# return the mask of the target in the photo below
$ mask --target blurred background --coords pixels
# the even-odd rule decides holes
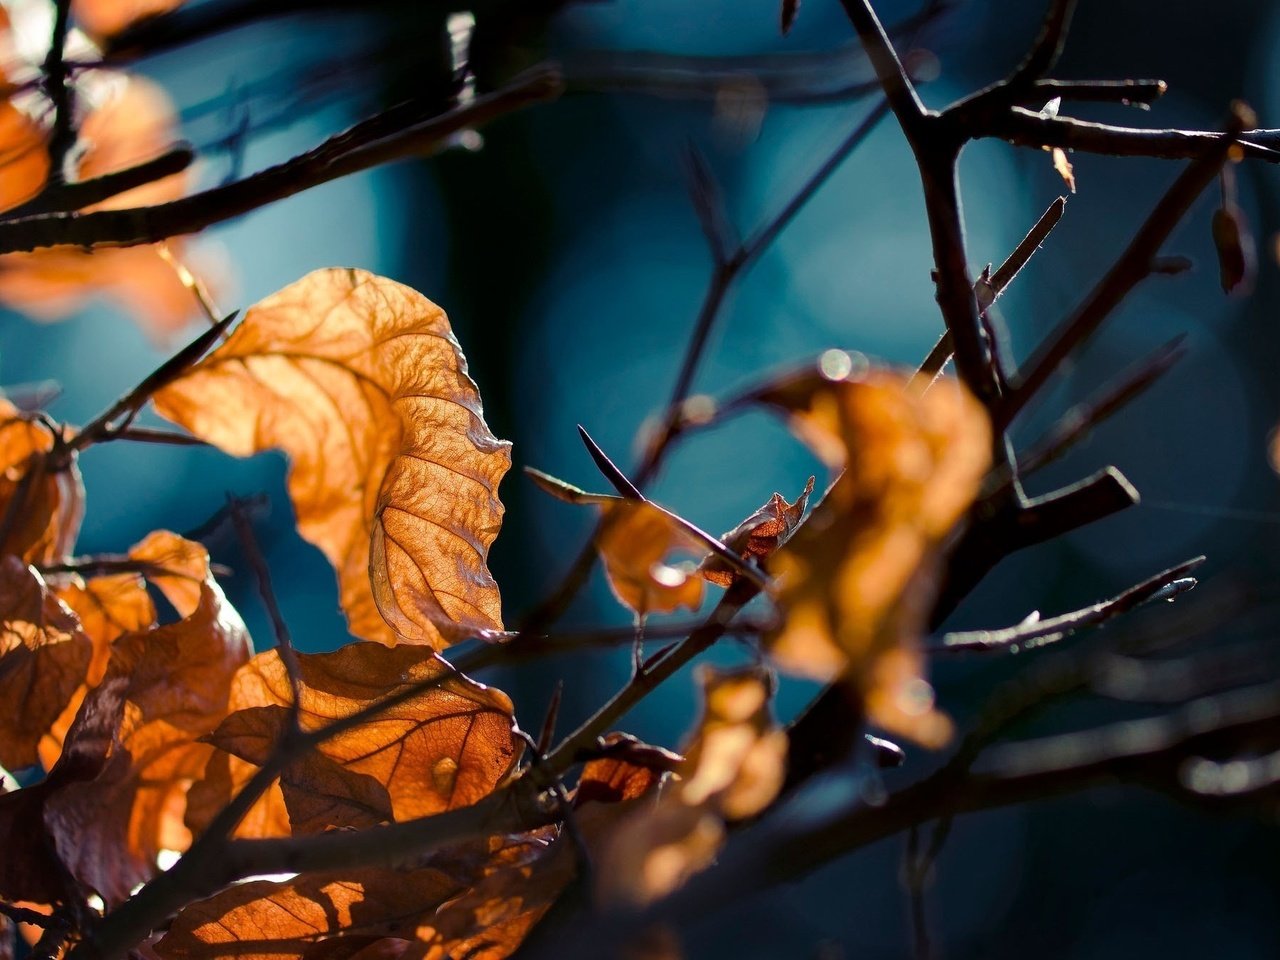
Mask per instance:
[[[512,625],[555,585],[581,546],[595,517],[539,493],[518,470],[530,464],[591,490],[604,488],[574,429],[581,422],[622,466],[637,462],[637,439],[667,400],[713,266],[686,191],[685,145],[700,148],[723,186],[731,219],[745,235],[776,212],[876,101],[837,92],[870,76],[837,2],[807,0],[784,40],[774,0],[659,0],[310,3],[190,2],[175,34],[153,33],[116,53],[171,94],[207,186],[282,161],[385,105],[446,88],[450,14],[474,12],[471,61],[480,91],[545,58],[564,60],[571,87],[562,100],[508,117],[440,155],[339,180],[204,233],[197,256],[217,262],[215,296],[223,310],[245,307],[317,267],[364,267],[416,287],[447,309],[497,435],[513,441],[516,467],[501,487],[508,517],[491,559]],[[1222,296],[1208,225],[1217,196],[1203,196],[1165,251],[1193,258],[1192,273],[1145,282],[1048,391],[1014,436],[1034,441],[1070,404],[1180,332],[1189,355],[1156,386],[1027,486],[1039,494],[1114,463],[1143,494],[1142,505],[1000,565],[954,615],[948,627],[1005,627],[1037,609],[1049,616],[1099,600],[1194,554],[1207,554],[1201,588],[1188,601],[1142,614],[1142,628],[1158,630],[1222,595],[1254,597],[1246,610],[1215,623],[1211,644],[1270,643],[1280,532],[1280,490],[1266,450],[1280,407],[1280,296],[1272,239],[1280,224],[1280,172],[1257,162],[1238,167],[1240,197],[1260,249],[1254,294]],[[926,896],[937,954],[948,957],[1280,956],[1280,835],[1266,817],[1213,817],[1156,795],[1117,788],[959,819]],[[717,396],[833,346],[914,367],[942,330],[929,279],[929,242],[915,166],[891,118],[846,162],[734,289],[695,386]],[[1247,0],[1184,3],[1174,12],[1141,0],[1082,0],[1057,78],[1162,78],[1171,90],[1153,109],[1066,105],[1070,115],[1140,126],[1217,128],[1232,97],[1249,101],[1265,126],[1280,126],[1280,8]],[[330,565],[295,533],[279,455],[237,461],[213,451],[106,443],[82,458],[90,500],[78,552],[120,552],[155,528],[196,529],[233,494],[269,497],[257,525],[294,638],[304,651],[329,650],[347,641]],[[834,864],[800,884],[765,892],[684,932],[689,956],[869,958],[909,956],[911,940],[898,837]],[[1062,222],[998,305],[1014,357],[1023,357],[1105,271],[1179,170],[1177,163],[1073,154],[1077,187]],[[112,302],[95,301],[57,323],[41,324],[13,311],[0,315],[0,384],[58,383],[52,416],[83,424],[201,328],[146,329]],[[820,466],[774,420],[755,414],[681,443],[652,490],[653,498],[712,532],[731,528],[777,490],[792,499]],[[962,181],[973,271],[1002,260],[1064,186],[1046,153],[982,141],[964,152]],[[958,0],[917,35],[940,69],[922,96],[937,107],[999,78],[1020,59],[1039,27],[1041,2]],[[513,696],[523,726],[537,730],[556,679],[565,680],[561,728],[568,730],[627,679],[630,654],[621,650],[568,657],[484,676]],[[940,702],[963,725],[1027,657],[941,661],[932,671]],[[684,674],[641,704],[624,728],[654,742],[677,745],[693,718],[695,684]],[[271,632],[231,532],[208,539],[214,558],[235,570],[225,586],[263,648]],[[599,574],[564,622],[577,627],[627,624]],[[803,70],[812,103],[770,97],[764,77],[780,63]],[[1026,732],[1077,729],[1125,714],[1090,702]],[[814,694],[814,687],[785,681],[779,710],[789,718]],[[916,4],[879,0],[877,10],[889,24],[909,18]],[[938,761],[914,750],[899,780],[914,779]],[[226,8],[244,14],[223,23],[209,14]],[[714,655],[729,663],[745,656],[731,647]]]

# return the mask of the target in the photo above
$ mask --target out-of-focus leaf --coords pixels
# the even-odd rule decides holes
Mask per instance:
[[[353,634],[391,644],[399,638],[441,647],[468,635],[487,635],[502,629],[499,591],[487,568],[487,553],[504,515],[496,488],[510,464],[509,444],[495,439],[484,422],[480,398],[443,310],[412,289],[360,270],[328,269],[311,274],[254,306],[227,342],[155,398],[158,411],[202,438],[239,457],[270,448],[282,448],[291,458],[289,485],[301,534],[325,553],[337,570],[342,604]]]
[[[211,576],[203,547],[163,530],[151,535],[131,551],[131,557],[174,571],[152,577],[185,618],[175,623],[119,633],[111,642],[108,675],[127,676],[124,718],[108,763],[96,778],[49,800],[45,811],[63,859],[78,879],[98,892],[109,904],[123,901],[134,886],[154,876],[160,850],[185,850],[191,839],[183,824],[187,792],[215,750],[203,741],[227,714],[232,677],[253,651],[246,627]],[[127,592],[114,596],[123,603],[111,611],[118,619],[143,613],[140,598]],[[59,745],[48,740],[42,746],[42,757],[48,765]]]
[[[31,563],[42,564],[60,559],[72,552],[84,512],[84,489],[78,465],[73,455],[66,470],[53,471],[46,456],[54,448],[55,438],[45,424],[20,412],[6,400],[0,399],[0,525],[0,554],[16,555]]]
[[[1212,233],[1219,263],[1221,287],[1225,293],[1248,292],[1252,287],[1256,269],[1256,258],[1255,245],[1242,210],[1233,203],[1225,204],[1214,212],[1212,219]]]
[[[72,0],[72,12],[79,26],[94,37],[105,38],[113,36],[137,21],[171,11],[182,5],[185,0]]]
[[[944,540],[968,508],[990,463],[991,428],[984,410],[956,380],[940,379],[924,394],[906,389],[906,376],[879,369],[859,379],[818,385],[823,397],[808,400],[804,409],[820,407],[829,414],[846,453],[843,473],[806,524],[770,558],[769,567],[778,584],[777,601],[783,617],[780,627],[764,639],[771,656],[788,671],[826,681],[844,678],[859,691],[872,722],[927,745],[938,746],[949,737],[950,723],[933,709],[932,689],[920,675],[919,640],[929,615]]]
[[[774,721],[769,707],[774,687],[771,674],[757,667],[733,671],[702,670],[704,713],[680,767],[682,779],[666,788],[654,803],[644,804],[616,823],[600,841],[601,851],[596,875],[598,891],[603,902],[642,905],[666,895],[711,863],[723,842],[726,822],[754,816],[774,800],[785,778],[787,736]]]
[[[72,613],[52,594],[39,574],[15,556],[0,557],[0,701],[6,705],[7,719],[0,727],[0,765],[16,768],[35,764],[40,738],[52,727],[85,678],[92,654],[92,645]]]
[[[1054,170],[1059,174],[1072,193],[1076,193],[1076,184],[1073,167],[1068,158],[1065,149],[1054,147],[1051,152]]]
[[[155,244],[85,250],[70,245],[0,256],[0,300],[40,320],[59,320],[80,309],[87,300],[100,293],[116,301],[158,335],[172,332],[199,313],[199,302]],[[84,152],[78,164],[78,179],[85,180],[118,171],[155,157],[174,144],[177,119],[172,103],[160,87],[141,77],[119,78],[104,87],[106,98],[87,115],[79,130]],[[187,190],[189,174],[184,172],[135,188],[84,210],[123,209],[177,200]],[[184,243],[179,240],[168,243],[173,254],[184,256]]]
[[[286,768],[278,789],[262,799],[239,829],[240,836],[278,836],[288,824],[294,834],[422,817],[476,802],[489,793],[510,769],[518,754],[510,699],[455,672],[427,648],[410,644],[390,649],[375,643],[355,643],[329,654],[300,655],[301,677],[299,720],[305,730],[317,729],[417,683],[438,679],[438,684],[330,739]],[[286,727],[291,693],[286,668],[275,651],[266,651],[241,669],[232,687],[232,712],[210,738],[231,763],[213,761],[208,777],[193,790],[194,826],[216,812],[268,757]]]
[[[747,561],[767,557],[787,538],[800,522],[814,486],[815,478],[811,476],[803,491],[794,503],[788,503],[782,495],[775,492],[767,503],[732,530],[722,535],[720,539],[730,549]],[[741,576],[734,571],[719,557],[711,555],[700,565],[699,572],[708,580],[726,588]]]
[[[705,544],[665,511],[645,500],[621,500],[602,505],[604,519],[597,543],[610,587],[619,601],[639,616],[672,612],[682,607],[696,611],[703,597],[703,582],[691,566],[676,565],[676,555],[683,554],[700,559],[707,551]]]

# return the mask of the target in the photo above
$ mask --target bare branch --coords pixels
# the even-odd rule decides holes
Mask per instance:
[[[1195,587],[1196,581],[1186,575],[1202,564],[1205,558],[1201,556],[1164,571],[1112,598],[1075,611],[1045,620],[1034,619],[1005,629],[958,632],[944,635],[940,646],[930,648],[935,652],[980,652],[1017,647],[1024,649],[1055,642],[1085,627],[1098,626],[1142,605],[1160,600],[1171,600]]]
[[[304,154],[233,183],[211,189],[171,202],[149,207],[29,217],[0,223],[0,254],[66,244],[87,247],[98,245],[128,246],[149,243],[192,232],[234,218],[329,181],[410,156],[427,156],[437,151],[454,133],[492,121],[517,109],[554,98],[560,91],[559,77],[553,70],[541,69],[528,73],[508,86],[434,118],[406,124],[406,118],[422,109],[418,104],[395,108],[361,123]]]

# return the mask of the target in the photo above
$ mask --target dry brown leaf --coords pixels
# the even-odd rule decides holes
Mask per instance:
[[[110,675],[89,694],[68,733],[64,753],[45,779],[33,786],[0,795],[0,841],[5,855],[0,857],[0,897],[10,902],[24,901],[36,904],[50,904],[80,896],[82,891],[71,889],[69,868],[61,859],[56,827],[47,814],[47,806],[58,798],[74,792],[99,775],[107,763],[123,715],[126,678],[118,674]]]
[[[5,703],[9,718],[0,727],[0,764],[13,768],[27,767],[38,761],[37,748],[42,736],[51,728],[85,678],[93,648],[73,614],[57,600],[38,573],[14,556],[0,557],[0,702]]]
[[[641,805],[601,838],[596,886],[602,902],[640,906],[666,895],[713,861],[723,842],[726,822],[754,816],[775,799],[785,779],[787,735],[774,721],[769,707],[774,687],[772,676],[760,667],[728,671],[702,670],[704,712],[680,769],[683,779],[670,785],[654,803]]]
[[[282,448],[291,460],[289,484],[301,535],[321,549],[337,569],[342,606],[353,634],[391,644],[400,638],[441,647],[468,635],[488,635],[502,629],[499,591],[487,568],[487,553],[503,519],[497,488],[510,463],[510,444],[495,439],[484,422],[480,398],[443,310],[414,290],[366,271],[335,269],[317,271],[254,306],[227,342],[155,398],[161,414],[233,455],[244,456],[269,448]]]
[[[137,21],[171,11],[181,6],[184,0],[72,0],[72,12],[79,26],[95,38],[110,38]]]
[[[247,630],[209,571],[208,557],[200,545],[164,531],[154,533],[132,550],[131,557],[158,563],[168,558],[175,575],[152,577],[185,619],[171,624],[123,633],[112,640],[108,675],[126,676],[124,718],[108,763],[94,779],[47,801],[45,817],[54,833],[62,858],[79,880],[98,892],[109,905],[124,900],[133,887],[155,875],[157,857],[162,850],[185,850],[191,839],[183,824],[188,789],[204,769],[215,750],[203,741],[227,714],[232,678],[253,652]],[[124,615],[141,615],[143,607],[136,596],[126,599]]]
[[[844,471],[811,518],[768,562],[778,584],[777,601],[783,615],[782,626],[764,639],[773,658],[788,671],[828,682],[843,676],[858,689],[873,723],[936,747],[948,738],[951,724],[932,707],[932,690],[922,676],[918,645],[932,603],[943,541],[968,508],[990,463],[991,428],[984,410],[956,380],[940,379],[924,394],[906,390],[907,376],[879,369],[858,380],[830,383],[818,388],[826,398],[816,402],[834,414],[847,462]]]
[[[597,545],[610,587],[619,601],[641,617],[654,613],[669,613],[683,607],[696,611],[702,600],[704,584],[691,565],[677,564],[676,555],[684,554],[696,559],[708,552],[703,542],[687,530],[673,517],[650,502],[641,500],[620,500],[601,505],[604,518]]]
[[[67,470],[53,471],[46,455],[54,448],[55,438],[48,426],[28,415],[23,414],[7,401],[0,398],[0,554],[14,554],[31,563],[44,564],[59,560],[72,552],[84,512],[84,489],[76,457],[71,456]]]
[[[767,503],[736,527],[719,538],[726,546],[747,561],[766,557],[779,547],[799,524],[813,489],[816,478],[810,477],[803,491],[794,503],[788,503],[782,495],[775,492]],[[711,555],[701,564],[699,571],[705,579],[724,587],[730,587],[741,575],[732,570],[722,558]]]
[[[99,293],[115,300],[157,334],[171,333],[198,314],[201,307],[192,292],[155,245],[85,250],[70,245],[0,256],[0,300],[40,320],[60,320],[82,307],[86,301]],[[84,151],[77,170],[79,180],[90,179],[150,160],[172,146],[176,138],[176,111],[163,89],[144,78],[120,76],[106,86],[106,99],[86,116],[79,131]],[[84,210],[128,209],[176,200],[185,193],[191,176],[185,171],[123,193]],[[182,240],[168,242],[171,252],[180,258],[185,255]]]
[[[466,889],[465,879],[445,870],[429,868],[410,871],[375,870],[369,869],[306,875],[284,883],[258,881],[242,884],[183,909],[154,950],[162,960],[202,960],[232,956],[242,960],[296,960],[321,956],[328,960],[350,960],[383,936],[412,940],[420,923],[440,906]]]
[[[286,769],[278,790],[261,799],[237,833],[241,836],[263,836],[306,833],[341,827],[421,817],[472,804],[489,793],[509,771],[518,754],[511,701],[503,694],[456,673],[426,647],[406,645],[390,649],[374,643],[355,643],[329,654],[299,655],[301,669],[300,722],[305,730],[315,730],[415,684],[438,678],[440,683],[330,739]],[[215,763],[191,796],[201,812],[192,825],[201,826],[268,757],[286,726],[291,693],[284,665],[275,651],[266,651],[240,670],[231,697],[233,711],[210,738],[229,760]]]
[[[504,837],[439,852],[424,867],[405,871],[370,869],[299,877],[285,883],[257,882],[242,885],[184,909],[155,949],[161,960],[203,960],[232,955],[244,960],[369,960],[500,960],[512,954],[573,878],[577,869],[576,846],[552,826],[526,834]],[[587,763],[575,803],[575,816],[589,847],[614,827],[613,821],[652,789],[659,775],[646,764],[670,765],[671,754],[613,734],[605,744],[620,755]],[[406,647],[391,652],[367,643],[362,646],[388,658],[423,651]]]

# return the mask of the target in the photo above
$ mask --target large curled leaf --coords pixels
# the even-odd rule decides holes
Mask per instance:
[[[859,691],[871,721],[928,745],[938,746],[949,737],[950,723],[933,709],[932,690],[921,676],[919,644],[930,610],[944,540],[969,507],[990,464],[991,430],[984,408],[956,381],[942,378],[923,394],[907,389],[907,378],[893,371],[875,370],[856,380],[815,383],[809,397],[789,397],[784,406],[802,419],[801,435],[826,457],[841,451],[844,471],[807,523],[768,561],[778,584],[777,601],[783,616],[780,627],[764,639],[770,654],[786,670],[825,681],[844,677]]]
[[[305,730],[315,730],[418,683],[438,681],[417,694],[331,738],[287,767],[276,788],[261,799],[238,829],[241,837],[313,832],[425,816],[473,803],[488,794],[510,769],[518,753],[510,699],[455,672],[427,648],[411,645],[389,648],[373,643],[355,643],[329,654],[299,655],[301,674],[299,720]],[[286,727],[292,695],[285,666],[275,651],[264,652],[239,671],[231,696],[233,711],[210,738],[219,751],[192,795],[191,825],[201,827],[268,758]]]
[[[240,326],[224,344],[155,398],[158,412],[237,457],[272,448],[284,449],[291,461],[289,484],[300,534],[322,550],[337,569],[341,602],[354,635],[391,644],[400,638],[441,647],[462,637],[502,630],[499,591],[487,568],[487,553],[504,515],[496,490],[510,463],[509,444],[495,439],[484,422],[480,397],[443,311],[421,294],[393,281],[361,271],[336,268],[314,272],[251,308]]]
[[[201,774],[215,750],[203,741],[227,714],[232,677],[253,651],[248,631],[210,574],[207,554],[200,545],[163,531],[152,534],[130,552],[132,558],[170,572],[150,576],[184,618],[172,624],[122,632],[112,639],[106,675],[126,678],[123,719],[108,763],[94,779],[48,800],[45,817],[54,831],[60,855],[76,877],[111,903],[121,902],[136,884],[153,877],[161,850],[185,850],[191,839],[183,824],[188,788]],[[91,579],[80,599],[109,597],[122,605],[99,614],[119,618],[94,628],[112,631],[115,624],[140,612],[142,599],[129,591],[103,593]],[[51,765],[60,745],[52,736],[41,745],[42,760]]]

